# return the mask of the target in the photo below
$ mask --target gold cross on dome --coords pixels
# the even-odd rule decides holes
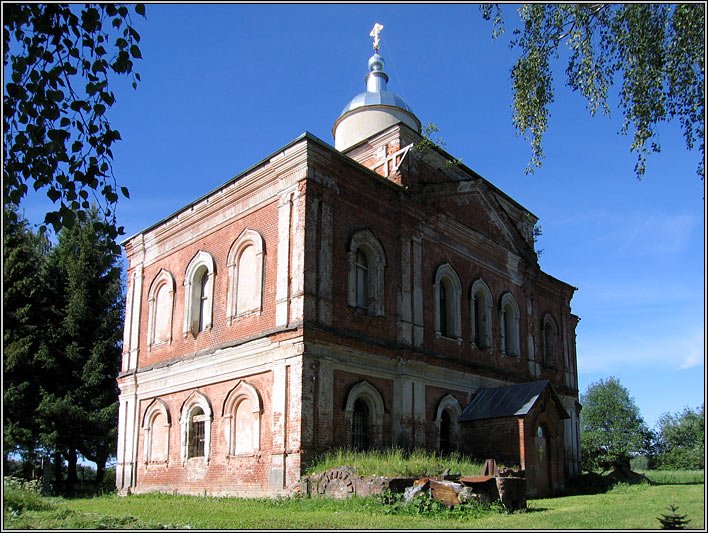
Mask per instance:
[[[375,24],[371,32],[370,31],[370,36],[374,38],[373,46],[374,50],[378,52],[379,44],[379,35],[381,31],[382,31],[384,27],[382,24],[376,23]]]

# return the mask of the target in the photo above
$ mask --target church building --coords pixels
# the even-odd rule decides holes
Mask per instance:
[[[291,494],[312,458],[329,448],[382,449],[396,447],[462,452],[481,459],[493,458],[525,470],[529,496],[551,494],[580,472],[575,328],[579,320],[569,305],[576,288],[542,271],[534,247],[534,214],[439,147],[424,142],[418,117],[401,97],[389,91],[376,26],[365,91],[354,97],[333,123],[334,146],[306,132],[230,180],[123,242],[128,261],[126,314],[120,387],[116,484],[121,494],[157,491],[191,494],[254,496]]]

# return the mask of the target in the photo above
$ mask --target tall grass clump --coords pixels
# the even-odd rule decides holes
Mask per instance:
[[[700,484],[704,483],[704,470],[650,470],[646,471],[640,471],[653,482],[659,484]]]
[[[52,504],[41,496],[41,486],[39,480],[28,481],[15,477],[7,476],[3,478],[3,507],[5,512],[13,516],[16,516],[25,511],[40,511],[52,509]]]
[[[339,448],[325,452],[317,457],[306,471],[307,475],[317,474],[337,467],[350,466],[358,476],[411,477],[436,476],[441,474],[447,469],[452,473],[460,473],[464,475],[477,475],[482,473],[483,464],[456,452],[448,454],[440,454],[418,449],[410,451],[399,448],[383,450],[357,451]]]

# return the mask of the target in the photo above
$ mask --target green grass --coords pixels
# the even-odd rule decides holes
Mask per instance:
[[[340,449],[323,453],[306,471],[307,475],[318,473],[344,465],[351,467],[358,476],[411,477],[436,476],[441,474],[448,467],[451,473],[460,473],[464,475],[478,475],[482,473],[483,464],[456,453],[445,455],[441,455],[420,450],[406,451],[400,449],[360,452]]]
[[[643,474],[655,483],[666,484],[704,484],[704,470],[650,470],[646,471],[642,470],[638,470],[639,473]]]
[[[229,498],[195,497],[159,494],[87,498],[71,500],[49,499],[52,508],[46,510],[28,510],[15,515],[5,512],[5,528],[75,529],[134,528],[140,529],[181,528],[212,529],[611,529],[658,529],[660,524],[656,517],[666,513],[669,503],[678,504],[678,513],[688,515],[690,528],[704,529],[704,488],[702,484],[642,484],[638,485],[619,485],[606,493],[530,500],[528,511],[508,514],[493,510],[463,515],[438,510],[428,515],[391,513],[392,507],[382,503],[380,498],[356,498],[345,500],[302,498],[253,500]]]

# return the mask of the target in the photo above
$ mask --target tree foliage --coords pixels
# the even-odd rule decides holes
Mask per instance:
[[[705,433],[704,404],[695,410],[686,407],[682,412],[674,414],[667,413],[661,416],[657,424],[656,463],[659,468],[676,469],[703,469],[705,461]]]
[[[49,225],[56,231],[72,225],[76,219],[86,221],[92,202],[102,210],[101,220],[94,221],[115,237],[124,232],[116,226],[115,207],[120,193],[128,198],[128,189],[119,186],[113,171],[112,145],[121,138],[119,132],[111,127],[107,112],[117,99],[108,84],[114,74],[131,76],[133,89],[141,78],[133,69],[134,61],[142,57],[138,44],[140,36],[133,26],[129,9],[124,5],[110,4],[3,3],[3,60],[7,75],[4,90],[4,183],[3,192],[5,202],[18,206],[31,187],[36,191],[43,190],[56,208],[46,213],[43,228]],[[134,12],[144,16],[144,4],[134,4]]]
[[[36,430],[32,416],[38,401],[33,383],[36,372],[34,357],[41,345],[42,322],[41,266],[46,242],[32,232],[27,223],[12,207],[3,209],[3,368],[4,447],[5,453],[34,450]]]
[[[591,384],[580,399],[583,406],[580,417],[581,450],[583,469],[587,471],[601,470],[605,471],[614,467],[628,467],[631,458],[647,449],[651,435],[633,399],[626,388],[614,376]]]
[[[4,357],[6,371],[5,406],[6,440],[9,434],[17,444],[14,450],[26,455],[38,450],[50,455],[68,463],[66,490],[70,493],[76,480],[78,456],[96,462],[99,483],[108,458],[115,453],[118,406],[116,378],[120,367],[123,302],[120,263],[121,257],[115,250],[112,238],[95,223],[100,220],[97,210],[89,210],[85,223],[80,221],[60,231],[57,243],[42,255],[20,255],[21,247],[12,243],[30,239],[26,223],[17,223],[6,235],[6,245],[12,245],[6,257],[18,257],[11,264],[22,265],[32,276],[29,282],[34,286],[18,285],[16,289],[29,295],[24,300],[15,294],[15,286],[4,303],[7,316],[26,316],[26,322],[13,321],[5,324],[5,341],[17,339]],[[5,283],[19,280],[19,266],[6,273]],[[25,313],[28,300],[33,313]],[[12,421],[11,432],[7,429],[7,421]]]
[[[687,150],[699,146],[700,155],[697,173],[704,179],[704,95],[705,3],[623,3],[527,3],[518,8],[521,27],[514,30],[510,45],[520,50],[520,56],[511,70],[513,93],[513,122],[518,132],[530,140],[532,154],[527,173],[539,167],[544,156],[542,142],[549,123],[549,109],[554,99],[553,62],[559,60],[562,49],[567,49],[566,85],[583,95],[592,116],[600,110],[607,115],[611,111],[608,97],[611,87],[621,79],[617,106],[623,114],[622,134],[632,134],[631,150],[637,154],[635,173],[639,179],[645,174],[647,155],[661,150],[658,138],[658,125],[664,121],[677,120],[682,130]],[[494,23],[493,38],[504,32],[504,22],[499,4],[482,4],[482,16]]]

